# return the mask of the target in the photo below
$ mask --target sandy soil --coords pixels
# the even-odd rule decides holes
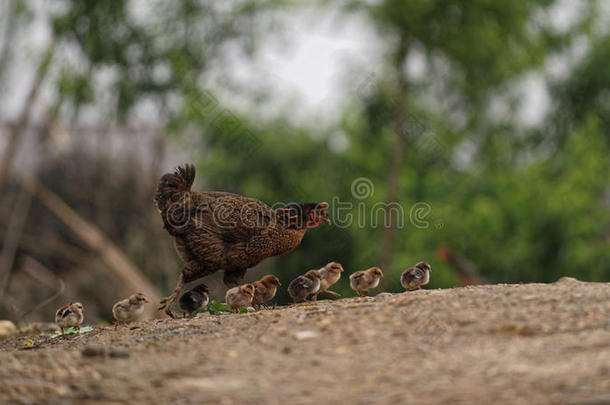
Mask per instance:
[[[494,285],[393,294],[383,293],[373,298],[353,298],[244,314],[215,316],[204,314],[190,320],[158,320],[138,323],[115,332],[108,326],[86,334],[50,340],[44,336],[13,336],[0,342],[0,403],[153,403],[234,404],[398,404],[495,403],[518,404],[610,404],[610,283],[583,283],[569,278],[553,284]],[[104,355],[86,356],[84,352],[104,351]],[[31,348],[23,344],[30,337],[35,342]]]

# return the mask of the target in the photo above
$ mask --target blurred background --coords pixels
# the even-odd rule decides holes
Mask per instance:
[[[0,318],[20,322],[51,321],[57,306],[79,299],[87,309],[87,322],[111,321],[111,304],[137,290],[157,299],[173,289],[181,264],[152,201],[159,176],[188,161],[197,164],[196,190],[226,190],[268,202],[329,201],[335,225],[309,230],[300,247],[285,256],[268,259],[247,273],[247,282],[274,272],[285,286],[297,275],[336,260],[350,273],[379,264],[387,276],[378,291],[400,291],[399,273],[421,260],[432,264],[430,289],[480,283],[552,282],[565,275],[589,281],[610,281],[610,5],[605,0],[410,0],[280,1],[4,0],[0,6]],[[208,282],[216,298],[225,297],[218,273]],[[351,297],[346,274],[334,290]],[[277,301],[287,303],[285,288],[280,290]]]

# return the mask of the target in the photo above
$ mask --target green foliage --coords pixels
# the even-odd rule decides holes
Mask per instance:
[[[606,136],[610,138],[610,99],[608,91],[610,87],[610,73],[607,63],[610,57],[610,42],[608,37],[592,38],[591,50],[584,63],[577,67],[573,73],[565,82],[556,83],[552,90],[557,102],[556,108],[549,125],[552,130],[549,135],[553,136],[554,140],[561,143],[571,134],[577,124],[587,120],[592,113],[601,120],[601,124]]]
[[[230,306],[223,302],[215,301],[217,300],[212,300],[208,305],[205,310],[207,311],[212,315],[218,315],[229,314],[233,312]],[[239,308],[239,312],[242,313],[254,312],[254,307],[248,307],[246,308]]]
[[[79,334],[87,333],[93,331],[93,327],[89,326],[85,326],[77,330],[71,327],[69,328],[64,329],[64,335]],[[51,339],[58,338],[56,337],[62,336],[62,335],[61,331],[57,331],[52,334],[48,337]]]
[[[365,9],[379,27],[381,32],[394,37],[396,58],[402,59],[414,44],[423,49],[429,58],[441,58],[451,69],[450,83],[458,86],[463,96],[482,102],[486,93],[527,69],[542,63],[550,45],[557,46],[561,44],[556,35],[542,25],[533,23],[534,13],[543,11],[554,4],[556,0],[520,0],[505,2],[482,0],[414,0],[410,1],[388,0],[371,4],[367,2],[353,2]]]
[[[147,98],[157,101],[161,108],[162,118],[170,119],[175,111],[170,106],[169,99],[174,100],[192,88],[197,88],[197,81],[202,79],[211,67],[218,63],[225,45],[238,46],[245,54],[252,51],[253,18],[271,5],[281,5],[280,1],[239,1],[228,7],[220,2],[183,0],[173,2],[157,1],[135,5],[135,1],[123,0],[67,0],[60,12],[53,16],[52,26],[57,42],[64,42],[77,51],[80,63],[64,63],[65,72],[60,79],[58,85],[62,91],[61,102],[70,103],[76,108],[81,105],[100,101],[104,95],[92,93],[90,84],[100,73],[110,80],[111,100],[105,100],[113,113],[111,117],[124,122],[128,120],[131,109],[141,100]],[[133,11],[137,8],[143,17]]]

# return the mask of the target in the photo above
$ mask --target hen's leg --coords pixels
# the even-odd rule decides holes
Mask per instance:
[[[178,278],[177,284],[174,290],[171,295],[161,300],[158,310],[165,310],[165,313],[172,318],[176,318],[171,309],[172,306],[178,297],[182,288],[184,283],[183,280],[183,273],[181,272]]]
[[[323,291],[333,296],[334,297],[339,297],[340,295],[341,294],[328,290]]]
[[[230,288],[237,286],[241,284],[246,273],[247,269],[240,269],[242,270],[225,271],[224,273],[223,280],[224,284]]]

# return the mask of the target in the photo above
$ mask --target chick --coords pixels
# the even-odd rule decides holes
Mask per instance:
[[[308,296],[315,293],[319,290],[321,283],[321,275],[319,270],[310,270],[302,276],[297,277],[296,279],[292,280],[288,287],[289,294],[293,299],[294,305],[298,301],[307,301]]]
[[[115,320],[114,326],[116,331],[119,323],[124,323],[136,320],[141,316],[144,310],[144,304],[150,301],[141,293],[136,293],[125,299],[118,302],[113,306],[112,310]]]
[[[261,306],[265,305],[264,303],[269,301],[274,298],[277,288],[281,286],[279,279],[275,276],[271,275],[266,275],[259,280],[251,284],[255,287],[255,292],[254,296],[252,300],[252,305],[255,309],[259,310]]]
[[[341,274],[344,270],[341,264],[336,262],[331,262],[319,270],[321,278],[319,290],[315,293],[313,297],[313,301],[316,301],[319,293],[325,292],[335,297],[341,296],[340,294],[328,290],[329,287],[337,282],[340,278]]]
[[[350,275],[350,285],[352,289],[356,291],[359,296],[364,295],[368,297],[369,293],[368,289],[377,287],[380,281],[383,276],[382,270],[378,267],[373,267],[366,270],[356,272]]]
[[[255,287],[251,284],[245,284],[240,286],[229,289],[226,293],[225,299],[227,304],[231,307],[234,313],[238,313],[240,307],[246,307],[250,305],[254,296],[255,292]]]
[[[421,286],[428,284],[430,279],[431,266],[427,263],[423,262],[419,262],[413,267],[407,269],[402,273],[400,281],[405,290],[410,291],[417,290],[421,288]]]
[[[61,330],[63,336],[64,334],[64,329],[71,327],[78,331],[80,330],[80,326],[84,319],[84,314],[83,316],[84,309],[81,303],[76,302],[63,306],[56,311],[55,317],[55,321]]]
[[[183,294],[179,299],[179,306],[183,312],[183,316],[186,317],[187,312],[191,318],[194,312],[208,305],[209,301],[209,290],[207,286],[202,284],[197,286],[191,290]]]

